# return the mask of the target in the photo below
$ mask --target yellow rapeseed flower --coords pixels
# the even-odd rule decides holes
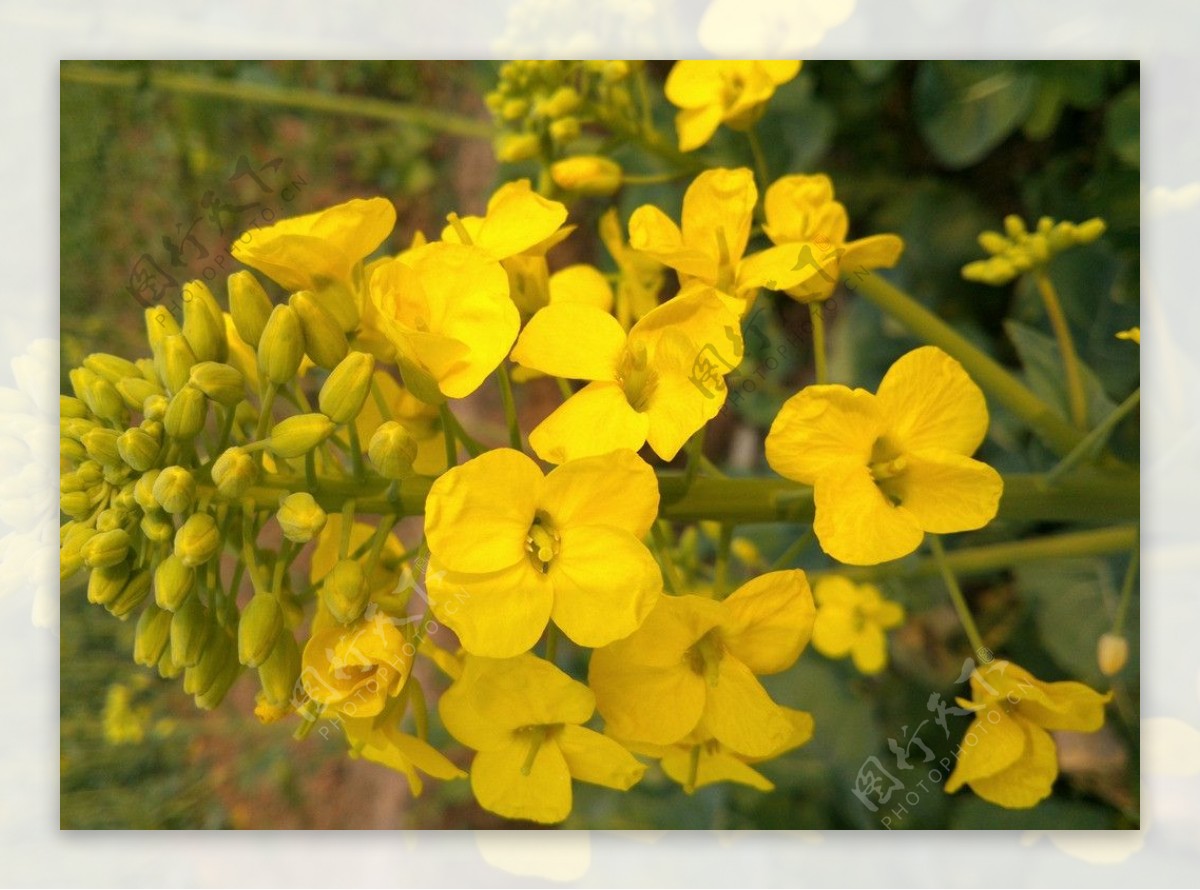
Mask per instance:
[[[958,362],[934,346],[915,349],[893,363],[875,394],[841,385],[810,385],[784,403],[765,441],[768,464],[782,476],[813,486],[816,513],[814,530],[824,551],[842,563],[869,566],[904,556],[918,548],[926,533],[952,533],[982,528],[995,516],[1003,486],[1002,477],[989,466],[970,457],[982,443],[989,423],[984,395]]]
[[[1056,746],[1050,731],[1094,732],[1103,725],[1105,705],[1113,694],[1101,694],[1076,681],[1043,682],[1013,663],[997,660],[978,669],[971,676],[972,700],[957,699],[960,705],[976,713],[957,752],[957,764],[944,789],[951,794],[966,784],[983,799],[1010,809],[1030,808],[1049,796],[1058,771]]]
[[[629,449],[566,463],[544,476],[534,460],[513,449],[496,449],[447,472],[434,483],[427,498],[425,528],[430,554],[427,582],[431,608],[439,620],[454,630],[468,653],[493,657],[510,657],[531,649],[551,619],[573,642],[594,648],[629,635],[640,625],[662,591],[661,571],[642,541],[656,517],[659,497],[655,473]]]
[[[341,722],[351,749],[351,755],[382,765],[401,773],[406,777],[410,791],[416,797],[424,791],[421,773],[443,780],[465,778],[467,774],[425,741],[401,731],[393,720],[380,725],[374,718],[342,718]]]
[[[1140,346],[1140,327],[1134,327],[1132,328],[1118,332],[1115,336],[1119,339],[1131,341]]]
[[[757,121],[777,87],[795,78],[801,67],[800,61],[752,60],[679,60],[673,67],[665,82],[665,95],[679,109],[676,120],[680,151],[687,152],[705,145],[723,122],[733,129],[746,129]]]
[[[814,602],[802,570],[772,572],[748,582],[722,602],[695,595],[663,596],[637,632],[592,654],[588,678],[608,730],[615,738],[656,745],[674,745],[689,737],[712,738],[731,751],[750,757],[770,757],[793,737],[795,727],[784,709],[772,701],[755,675],[777,673],[791,666],[810,639],[814,617]]]
[[[741,363],[743,348],[738,318],[712,288],[696,283],[646,315],[626,334],[617,319],[597,307],[577,302],[556,302],[539,311],[527,324],[511,355],[523,367],[554,376],[591,381],[530,432],[530,444],[539,457],[554,464],[624,448],[636,450],[647,442],[662,459],[672,459],[692,435],[719,412],[728,392],[723,378]]]
[[[595,701],[591,691],[548,662],[527,653],[507,660],[467,656],[462,674],[440,699],[439,712],[448,731],[460,742],[476,751],[470,770],[471,787],[481,807],[505,817],[547,823],[560,822],[569,815],[572,804],[572,779],[621,790],[634,786],[646,768],[615,740],[582,726],[594,713]]]
[[[824,576],[815,583],[814,592],[817,609],[812,641],[814,648],[824,656],[835,659],[851,656],[855,667],[863,674],[876,674],[883,670],[887,662],[887,631],[904,623],[904,610],[900,604],[885,599],[877,586],[868,583],[857,584],[842,576]]]
[[[895,266],[905,246],[897,235],[885,234],[847,241],[849,222],[845,207],[834,199],[834,187],[828,175],[786,175],[767,188],[764,203],[766,221],[763,232],[777,245],[792,245],[797,264],[815,264],[821,266],[823,274],[816,274],[793,286],[780,288],[793,297],[804,302],[823,300],[831,296],[837,284],[838,275],[854,275],[878,268]]]
[[[305,692],[312,700],[348,717],[372,717],[381,713],[390,698],[398,695],[410,673],[415,651],[413,645],[406,640],[396,622],[381,610],[375,610],[371,617],[364,617],[348,626],[331,626],[313,632],[303,651],[301,678]]]
[[[370,296],[378,312],[375,318],[381,331],[393,345],[407,388],[423,401],[435,404],[447,398],[462,398],[473,392],[498,366],[512,346],[520,324],[519,314],[509,298],[508,276],[498,262],[482,248],[436,241],[416,248],[374,267],[369,282]]]
[[[658,295],[662,289],[665,277],[663,264],[654,258],[631,247],[625,239],[616,208],[611,208],[601,216],[598,226],[599,236],[617,267],[618,275],[616,290],[615,312],[623,328],[628,330],[634,322],[642,317],[658,305]]]
[[[361,305],[361,261],[379,247],[392,231],[396,221],[395,207],[385,197],[354,199],[319,212],[282,220],[266,227],[251,229],[239,236],[232,248],[234,258],[266,275],[290,292],[309,290],[317,293],[346,331],[352,329],[358,320],[358,309]]]

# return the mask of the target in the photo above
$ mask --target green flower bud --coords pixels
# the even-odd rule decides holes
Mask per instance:
[[[318,413],[310,413],[285,418],[274,425],[270,433],[268,447],[273,454],[285,458],[301,457],[317,447],[334,432],[335,424],[325,415]]]
[[[104,605],[115,600],[124,588],[130,577],[131,570],[128,562],[122,562],[116,565],[99,568],[92,571],[89,577],[87,593],[88,601],[93,604]]]
[[[505,163],[516,163],[537,157],[540,151],[540,142],[536,134],[530,133],[507,134],[500,137],[495,144],[495,152],[498,160]]]
[[[349,559],[343,559],[336,563],[324,580],[322,586],[322,598],[334,619],[342,624],[348,624],[358,619],[363,613],[369,600],[370,592],[362,566],[359,562]]]
[[[96,532],[107,532],[122,528],[127,517],[119,510],[114,508],[110,508],[102,511],[96,516]]]
[[[92,503],[87,491],[63,493],[60,498],[60,510],[65,514],[74,518],[81,518],[91,511]]]
[[[123,562],[129,550],[130,544],[129,535],[123,529],[118,528],[101,532],[91,537],[81,548],[81,552],[85,566],[93,569],[111,567]]]
[[[187,598],[174,614],[170,629],[170,647],[172,661],[181,666],[190,667],[198,662],[213,629],[213,623],[207,610],[199,596],[194,595]]]
[[[153,492],[154,498],[165,511],[172,514],[186,513],[194,502],[196,487],[195,480],[191,472],[180,466],[171,466],[162,470],[154,483]]]
[[[105,608],[115,617],[121,620],[126,620],[145,600],[150,592],[151,584],[151,572],[147,569],[135,573],[129,580],[116,598],[105,604]]]
[[[60,493],[67,493],[77,491],[86,491],[88,484],[77,472],[72,472],[60,475]]]
[[[171,555],[162,560],[155,570],[154,577],[155,601],[158,607],[168,612],[176,612],[192,593],[196,585],[196,572],[186,565],[177,555]]]
[[[143,415],[146,419],[161,421],[165,418],[166,412],[170,403],[167,397],[162,394],[154,394],[147,397],[144,402],[142,407]]]
[[[85,459],[87,455],[86,451],[80,442],[74,439],[68,438],[60,438],[60,457],[68,461],[73,464],[77,464]]]
[[[222,628],[213,628],[197,662],[185,671],[184,691],[197,696],[207,691],[224,671],[233,650],[233,645],[228,634]]]
[[[135,360],[135,364],[138,368],[142,378],[157,385],[161,382],[158,376],[156,367],[153,358],[147,358],[143,357]]]
[[[140,375],[135,377],[126,377],[115,384],[117,390],[128,408],[135,411],[143,411],[146,400],[153,396],[162,396],[161,387],[155,382],[147,380]]]
[[[198,512],[188,517],[176,533],[174,543],[174,555],[180,558],[185,566],[194,568],[203,565],[219,553],[222,545],[221,533],[214,517],[208,513]]]
[[[272,311],[272,301],[259,281],[250,270],[241,270],[227,277],[227,287],[231,314],[235,328],[243,341],[253,348],[257,348]]]
[[[147,340],[156,359],[167,336],[180,335],[182,331],[173,315],[163,306],[148,308],[145,313]]]
[[[85,403],[80,399],[70,396],[60,394],[60,418],[67,418],[82,419],[89,417],[89,411]]]
[[[81,547],[96,533],[91,527],[78,523],[69,523],[70,527],[60,544],[60,580],[66,580],[84,567]]]
[[[572,86],[561,86],[550,97],[540,102],[538,110],[541,114],[551,118],[560,118],[571,114],[577,110],[582,102],[580,95]]]
[[[178,441],[190,441],[203,430],[207,416],[207,400],[203,392],[194,386],[188,385],[179,390],[171,399],[162,422],[166,433],[169,437]]]
[[[285,537],[294,542],[305,543],[317,535],[326,524],[327,515],[308,492],[296,492],[283,499],[276,516]]]
[[[190,383],[212,400],[227,407],[232,407],[245,398],[245,378],[241,372],[229,364],[214,362],[202,362],[192,367]]]
[[[119,460],[114,463],[103,467],[103,479],[112,487],[118,488],[124,485],[126,481],[130,479],[133,471],[122,461]]]
[[[96,353],[90,355],[83,360],[83,366],[114,385],[128,377],[141,377],[140,369],[131,361],[106,353]]]
[[[1038,234],[1047,235],[1052,231],[1054,224],[1054,220],[1048,216],[1041,216],[1038,221],[1036,230]]]
[[[1097,218],[1093,218],[1078,224],[1075,228],[1075,238],[1077,244],[1087,244],[1093,242],[1103,235],[1106,230],[1106,224],[1103,219]]]
[[[620,82],[629,76],[632,70],[632,66],[629,61],[621,60],[607,60],[603,62],[602,75],[604,81],[610,84]]]
[[[82,443],[89,456],[104,467],[118,466],[122,463],[118,448],[119,433],[110,429],[97,427],[87,432],[82,438]]]
[[[165,649],[158,663],[158,672],[160,677],[164,679],[175,679],[183,672],[184,668],[173,661],[171,657],[171,652],[169,644]]]
[[[134,663],[147,667],[154,667],[160,660],[169,642],[169,636],[172,614],[160,608],[154,603],[149,603],[140,616],[136,626],[133,656]]]
[[[81,441],[83,436],[90,431],[99,427],[99,425],[95,420],[88,418],[60,418],[60,435],[64,437]]]
[[[77,395],[87,406],[95,416],[105,420],[122,421],[127,417],[124,401],[112,383],[87,368],[79,368],[72,371],[69,375]]]
[[[124,431],[117,439],[117,450],[122,460],[137,472],[142,473],[151,468],[157,459],[160,448],[160,444],[158,440],[143,429],[135,428]]]
[[[225,660],[223,669],[205,692],[196,694],[194,702],[197,707],[203,710],[213,710],[221,703],[231,687],[240,675],[241,669],[235,658],[227,656]]]
[[[140,520],[139,527],[143,535],[149,540],[156,543],[161,543],[171,540],[175,532],[175,527],[171,517],[159,510],[147,513]]]
[[[257,668],[265,662],[271,653],[284,625],[282,610],[276,597],[269,593],[256,593],[242,612],[238,626],[238,656],[240,663],[248,667]]]
[[[196,357],[187,340],[181,335],[169,335],[163,339],[161,348],[156,355],[156,369],[169,394],[177,393],[188,383],[191,368],[196,362]]]
[[[219,456],[212,467],[211,476],[220,496],[228,500],[235,500],[241,497],[253,484],[257,476],[257,466],[254,460],[244,449],[235,446],[229,448]]]
[[[305,344],[299,318],[290,305],[277,305],[272,312],[258,344],[257,356],[259,373],[265,379],[277,385],[283,385],[292,380],[296,374],[305,351]]]
[[[296,683],[300,675],[301,661],[300,652],[295,640],[290,632],[286,631],[280,634],[270,655],[258,668],[259,678],[265,696],[268,702],[277,707],[285,707],[292,703]]]
[[[86,460],[78,466],[77,471],[78,476],[89,486],[94,485],[103,479],[103,468],[96,462],[92,460]]]
[[[111,503],[114,510],[127,514],[134,512],[138,507],[134,494],[134,482],[128,482],[114,495]]]
[[[335,316],[320,303],[311,291],[300,291],[289,298],[289,304],[298,317],[303,334],[306,351],[316,365],[327,368],[333,368],[347,355],[348,345],[345,334]]]
[[[160,473],[158,469],[151,469],[143,473],[134,484],[133,493],[134,500],[143,511],[148,512],[160,509],[160,505],[153,495],[153,487]]]
[[[222,311],[207,286],[201,280],[193,280],[183,286],[184,318],[182,329],[184,336],[198,361],[223,361],[229,356]]]
[[[592,196],[604,196],[613,194],[622,184],[623,172],[619,164],[607,158],[600,156],[579,155],[559,161],[550,166],[551,178],[557,186],[565,190]]]
[[[999,254],[1005,252],[1010,246],[1009,240],[999,233],[992,231],[983,231],[978,237],[978,243],[984,250],[991,254]]]
[[[382,424],[372,436],[368,446],[368,456],[371,463],[380,475],[388,479],[401,479],[412,474],[418,448],[416,441],[404,426],[395,421],[389,421]]]
[[[1013,213],[1005,217],[1004,222],[1005,230],[1010,239],[1019,242],[1024,239],[1027,233],[1024,221],[1018,216]]]
[[[333,370],[322,387],[319,396],[319,409],[336,424],[350,423],[356,418],[370,392],[375,364],[374,356],[369,353],[355,351],[349,353]]]

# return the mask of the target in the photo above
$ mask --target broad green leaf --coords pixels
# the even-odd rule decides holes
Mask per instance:
[[[980,160],[1022,124],[1032,110],[1037,87],[1037,78],[1016,64],[1007,62],[961,61],[930,61],[922,64],[918,71],[914,89],[915,112],[920,129],[929,147],[943,164],[955,169],[966,167]]]

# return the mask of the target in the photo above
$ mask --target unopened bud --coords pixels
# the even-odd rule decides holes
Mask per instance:
[[[147,419],[159,421],[163,420],[170,403],[168,398],[162,394],[154,394],[147,397],[142,405],[143,416]]]
[[[100,512],[96,518],[96,532],[109,532],[122,528],[127,517],[119,509],[113,508],[108,508]]]
[[[621,186],[623,173],[619,164],[607,158],[599,156],[575,156],[554,163],[551,167],[551,176],[556,185],[565,190],[593,196],[605,196],[613,193]]]
[[[196,575],[194,570],[186,565],[177,555],[171,555],[162,560],[154,571],[154,585],[155,601],[159,608],[169,612],[176,612],[192,593],[196,585]]]
[[[1024,238],[1027,233],[1024,221],[1018,216],[1013,213],[1005,217],[1004,222],[1005,231],[1010,239],[1018,242]]]
[[[71,463],[76,464],[85,459],[87,455],[86,450],[79,441],[68,438],[60,438],[60,456]]]
[[[166,338],[172,335],[180,335],[182,331],[178,323],[169,310],[161,306],[148,308],[145,313],[145,323],[147,335],[147,339],[153,354],[157,357]]]
[[[578,138],[581,132],[581,123],[576,117],[563,117],[552,122],[549,127],[550,134],[555,143],[564,144],[571,142]]]
[[[213,710],[219,705],[240,674],[240,666],[232,655],[232,646],[223,650],[223,666],[216,677],[205,691],[195,695],[194,702],[197,707],[203,710]]]
[[[208,287],[200,280],[194,280],[183,285],[184,318],[182,327],[183,333],[198,361],[224,361],[228,354],[228,344],[226,340],[223,313]]]
[[[256,668],[263,664],[272,652],[279,635],[284,626],[282,610],[276,597],[269,593],[256,593],[242,612],[238,626],[238,656],[240,663],[248,667]]]
[[[152,602],[143,610],[136,625],[134,642],[133,659],[135,663],[147,667],[154,667],[160,660],[169,642],[169,635],[172,613],[165,611]]]
[[[102,466],[107,467],[115,466],[122,463],[118,447],[119,434],[115,431],[107,428],[96,427],[84,434],[81,441],[89,456]]]
[[[299,318],[294,310],[288,305],[277,305],[272,312],[264,329],[257,348],[258,366],[260,375],[276,385],[282,385],[291,381],[296,374],[305,351],[305,344]]]
[[[1127,638],[1111,633],[1105,633],[1099,638],[1097,650],[1097,660],[1100,671],[1106,676],[1110,677],[1114,676],[1121,671],[1127,662],[1129,651],[1129,644]]]
[[[355,351],[347,354],[332,371],[322,387],[319,396],[319,409],[336,424],[347,424],[357,417],[370,390],[375,364],[374,356],[369,353]]]
[[[188,341],[181,335],[170,335],[164,338],[160,349],[156,355],[156,369],[168,392],[172,395],[182,390],[190,378],[191,367],[196,363],[196,357]]]
[[[184,691],[200,697],[211,688],[221,674],[225,672],[229,661],[233,657],[234,645],[230,637],[222,628],[214,626],[197,662],[185,672]]]
[[[153,492],[154,498],[165,511],[172,514],[186,513],[191,507],[195,498],[196,484],[192,473],[181,466],[171,466],[162,470],[154,483]]]
[[[325,368],[333,368],[347,355],[348,345],[345,334],[335,316],[320,303],[311,291],[300,291],[289,298],[289,304],[295,312],[299,320],[304,339],[305,349],[315,364]]]
[[[1093,218],[1078,224],[1075,228],[1074,234],[1077,244],[1087,244],[1093,242],[1103,235],[1106,230],[1106,225],[1103,219],[1097,218]]]
[[[573,87],[564,86],[559,88],[549,97],[539,102],[538,111],[550,118],[559,118],[571,114],[578,109],[582,102],[580,95]]]
[[[230,275],[227,280],[227,285],[231,315],[237,332],[241,339],[253,348],[257,348],[272,311],[272,301],[259,281],[250,270],[241,270]]]
[[[95,416],[105,420],[120,421],[124,419],[126,410],[123,398],[109,381],[87,368],[80,368],[72,371],[69,375],[77,396],[83,401]]]
[[[172,661],[185,667],[195,665],[199,660],[213,627],[208,611],[199,596],[190,596],[173,615],[170,631],[170,644]]]
[[[166,433],[169,437],[178,441],[189,441],[194,438],[203,430],[207,415],[207,400],[204,394],[196,387],[189,385],[179,390],[171,399],[162,422]]]
[[[183,666],[177,664],[172,660],[170,648],[168,644],[159,660],[157,669],[160,677],[164,679],[176,679],[184,670]]]
[[[253,485],[257,475],[257,466],[254,460],[244,449],[235,446],[229,448],[218,457],[212,468],[211,477],[219,495],[228,500],[237,500]]]
[[[385,478],[394,480],[403,478],[412,474],[414,462],[417,456],[418,448],[416,441],[404,426],[395,421],[389,421],[382,424],[372,436],[368,445],[368,457],[379,474]]]
[[[94,604],[105,605],[115,600],[125,586],[129,579],[131,571],[129,562],[122,562],[116,565],[94,569],[89,576],[87,595],[88,601]]]
[[[190,383],[210,399],[227,407],[234,406],[245,397],[245,379],[242,373],[231,365],[219,362],[205,361],[197,364],[191,370]]]
[[[155,468],[144,472],[134,484],[133,493],[134,500],[143,511],[148,512],[159,509],[161,506],[154,497],[153,488],[160,471]]]
[[[66,395],[60,394],[60,419],[65,418],[74,418],[78,419],[87,418],[89,414],[87,406],[81,399]]]
[[[117,442],[118,452],[122,460],[137,472],[142,473],[151,468],[157,459],[160,448],[160,442],[143,429],[133,428],[126,431],[119,436]]]
[[[498,160],[505,163],[516,163],[537,157],[540,151],[540,142],[536,134],[530,133],[506,134],[498,139],[495,146],[496,155]]]
[[[89,369],[110,383],[114,385],[126,377],[140,377],[141,373],[137,366],[131,361],[106,353],[97,353],[87,356],[83,361],[83,366]]]
[[[983,231],[978,237],[978,243],[987,252],[993,254],[1000,254],[1007,250],[1010,245],[1010,241],[998,232],[990,231]]]
[[[203,565],[219,553],[222,543],[221,534],[215,519],[210,513],[198,512],[188,517],[176,533],[174,543],[174,555],[178,556],[185,566],[194,568]]]
[[[334,619],[342,624],[348,624],[358,619],[366,608],[370,593],[362,565],[355,560],[344,559],[337,562],[324,580],[322,586],[322,599]]]
[[[292,701],[296,682],[300,674],[301,662],[300,651],[291,632],[285,631],[280,634],[270,655],[258,668],[258,672],[264,695],[269,703],[278,707],[287,707]]]
[[[117,597],[105,604],[105,608],[115,617],[121,620],[126,620],[145,600],[149,594],[151,586],[151,573],[149,569],[144,569],[132,575]]]
[[[160,510],[155,510],[144,515],[140,521],[139,527],[143,535],[149,540],[155,543],[163,543],[172,539],[175,532],[175,527],[172,518]]]
[[[324,510],[317,504],[312,495],[306,492],[296,492],[284,498],[277,513],[277,518],[285,537],[294,542],[303,543],[307,542],[317,535],[325,525],[327,516]]]
[[[144,411],[146,400],[153,396],[162,396],[162,389],[157,383],[150,381],[139,375],[135,377],[127,377],[116,383],[116,389],[128,408],[137,411]]]
[[[85,566],[95,569],[115,566],[124,560],[129,550],[130,544],[129,535],[122,529],[118,528],[99,533],[91,537],[81,548],[81,553]]]
[[[335,424],[325,415],[318,413],[311,413],[288,417],[274,425],[269,436],[268,448],[275,455],[285,458],[293,458],[300,457],[315,449],[334,432]]]

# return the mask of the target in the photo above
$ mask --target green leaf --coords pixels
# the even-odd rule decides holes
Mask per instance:
[[[1105,131],[1106,141],[1117,157],[1129,167],[1140,167],[1140,89],[1138,85],[1132,85],[1122,92],[1108,107],[1105,118]]]
[[[943,164],[955,169],[966,167],[976,162],[997,146],[1025,121],[1032,110],[1037,87],[1037,78],[1013,63],[976,61],[934,61],[924,63],[918,71],[914,89],[915,112],[920,130],[931,150]]]
[[[1063,362],[1056,340],[1050,336],[1013,320],[1004,322],[1004,327],[1021,360],[1028,385],[1041,398],[1053,407],[1064,418],[1069,417],[1069,406]],[[1093,370],[1080,360],[1080,368],[1088,411],[1089,424],[1093,425],[1108,415],[1117,406],[1109,396]]]
[[[1050,798],[1032,809],[1012,810],[992,804],[965,791],[959,793],[960,801],[952,812],[948,828],[960,830],[989,829],[994,830],[1008,830],[1109,829],[1114,827],[1114,819],[1111,812],[1093,804]]]

